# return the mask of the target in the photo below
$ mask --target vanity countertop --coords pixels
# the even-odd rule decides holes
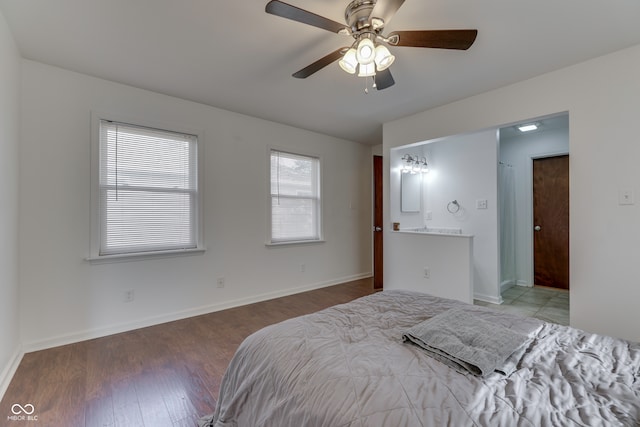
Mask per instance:
[[[450,228],[444,227],[430,227],[428,228],[411,228],[396,230],[391,231],[394,233],[419,234],[426,235],[438,236],[457,237],[469,238],[475,236],[471,234],[462,234],[461,229]]]

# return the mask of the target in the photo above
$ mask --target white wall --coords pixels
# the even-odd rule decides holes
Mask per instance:
[[[385,236],[385,245],[393,245],[394,251],[386,254],[384,274],[384,290],[399,289],[418,291],[445,298],[455,299],[469,303],[473,303],[473,247],[474,243],[472,237],[459,235],[454,236],[404,232],[393,232]],[[426,267],[429,273],[427,278],[424,272]]]
[[[515,217],[516,239],[516,276],[518,285],[533,286],[533,238],[532,171],[533,159],[554,155],[569,153],[569,126],[567,117],[566,128],[555,128],[528,133],[500,139],[500,161],[513,166],[516,197],[516,213]]]
[[[457,135],[404,148],[390,150],[390,198],[389,202],[391,222],[400,222],[402,228],[431,227],[460,228],[463,234],[473,235],[473,268],[474,298],[496,303],[501,303],[499,283],[497,204],[497,174],[498,150],[497,131],[493,129],[461,135]],[[425,157],[429,164],[430,173],[421,175],[423,188],[420,213],[403,213],[400,208],[400,159],[405,153]],[[401,277],[390,274],[386,278],[391,286],[402,286]],[[460,204],[460,210],[454,214],[449,213],[446,206],[454,199]],[[487,200],[487,209],[477,209],[476,204],[477,200]],[[425,244],[432,244],[432,239],[425,239]],[[415,271],[421,271],[423,265],[418,265]],[[427,219],[427,213],[431,214],[431,219]]]
[[[20,359],[19,319],[18,302],[19,293],[18,282],[18,167],[20,59],[18,52],[4,17],[0,11],[0,214],[0,399],[4,393]]]
[[[571,324],[579,328],[640,341],[640,311],[636,309],[640,296],[640,279],[636,267],[640,261],[637,243],[640,239],[640,200],[637,195],[635,205],[621,207],[618,203],[618,191],[621,187],[634,189],[636,195],[640,194],[640,169],[637,165],[640,154],[640,146],[636,127],[640,94],[640,45],[518,83],[388,123],[384,125],[384,150],[387,154],[390,148],[420,141],[465,133],[565,111],[570,114],[570,207],[570,223]],[[388,243],[385,247],[385,256],[395,248]],[[384,205],[389,206],[388,185]],[[386,209],[386,221],[391,220]]]
[[[21,160],[20,180],[21,246],[20,254],[22,337],[27,349],[41,348],[191,315],[371,275],[371,172],[370,147],[102,80],[25,60],[23,64]],[[90,114],[92,110],[143,118],[148,121],[205,130],[204,222],[206,254],[197,256],[92,265],[83,259],[89,255],[90,223]],[[323,178],[325,243],[287,247],[266,247],[268,156],[268,145],[313,153],[322,156],[324,172]],[[135,290],[135,301],[128,303],[122,301],[124,290]],[[216,287],[217,277],[225,277],[225,289]]]
[[[475,298],[496,303],[501,302],[499,282],[497,211],[497,134],[495,130],[487,130],[471,134],[452,136],[425,146],[430,164],[431,171],[426,177],[426,190],[425,211],[431,212],[432,219],[425,222],[428,227],[450,227],[461,228],[463,233],[473,235],[473,281]],[[454,215],[447,211],[447,204],[456,199],[461,207]],[[475,203],[479,200],[487,201],[487,209],[478,209]]]

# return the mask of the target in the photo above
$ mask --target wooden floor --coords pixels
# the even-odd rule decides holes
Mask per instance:
[[[313,312],[369,294],[373,292],[372,279],[364,279],[339,285],[232,309],[74,344],[26,354],[23,359],[0,405],[0,425],[17,426],[65,427],[84,426],[195,426],[198,418],[214,411],[221,378],[237,347],[245,337],[263,327],[289,318]],[[10,420],[13,404],[33,405],[33,417],[37,417],[37,422]]]

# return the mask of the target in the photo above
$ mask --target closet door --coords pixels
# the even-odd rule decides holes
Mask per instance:
[[[564,155],[533,160],[533,210],[534,228],[533,232],[534,240],[534,284],[540,286],[546,286],[564,289],[569,289],[569,155]]]

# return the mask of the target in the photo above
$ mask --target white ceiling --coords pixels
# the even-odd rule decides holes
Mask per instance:
[[[382,123],[528,78],[640,43],[640,0],[407,0],[386,28],[386,32],[397,30],[477,28],[479,33],[475,43],[468,51],[391,47],[397,61],[390,68],[397,84],[385,90],[364,94],[364,79],[346,74],[335,63],[304,80],[292,78],[291,74],[338,48],[349,45],[353,39],[265,13],[266,0],[0,0],[0,6],[22,54],[26,58],[114,81],[366,144],[382,143]],[[342,23],[347,0],[286,0],[291,4]]]

